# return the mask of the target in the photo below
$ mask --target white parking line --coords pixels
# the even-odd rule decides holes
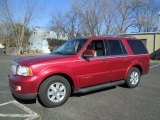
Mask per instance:
[[[0,107],[6,105],[14,102],[15,101],[11,101],[4,103],[0,104]]]
[[[155,65],[150,67],[152,70],[152,68],[160,66],[160,64]]]
[[[0,107],[10,104],[14,104],[15,105],[19,108],[25,111],[27,114],[0,114],[0,117],[11,117],[12,118],[13,117],[26,118],[25,120],[34,120],[34,119],[39,117],[39,115],[33,111],[22,104],[21,104],[16,101],[11,101],[4,103],[0,104]]]

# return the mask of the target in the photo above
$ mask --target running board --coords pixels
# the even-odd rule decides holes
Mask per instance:
[[[125,83],[125,80],[121,80],[119,81],[111,82],[107,83],[94,86],[83,88],[79,89],[74,91],[74,93],[85,93],[93,91],[102,89],[114,86],[120,85]]]

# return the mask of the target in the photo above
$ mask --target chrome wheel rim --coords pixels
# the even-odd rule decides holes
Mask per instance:
[[[139,76],[138,72],[134,71],[133,71],[130,76],[130,81],[132,85],[136,85],[137,84],[139,80]]]
[[[54,82],[56,83],[51,84],[49,88],[48,89],[47,93],[48,99],[52,102],[56,103],[62,101],[64,98],[66,94],[66,88],[64,84],[59,82]]]

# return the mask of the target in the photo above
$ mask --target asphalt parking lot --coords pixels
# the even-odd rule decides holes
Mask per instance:
[[[131,89],[126,88],[118,86],[112,88],[83,95],[75,95],[69,98],[69,100],[63,106],[55,108],[45,108],[37,102],[35,103],[21,104],[15,101],[10,92],[9,89],[7,76],[10,68],[11,61],[14,59],[19,58],[14,56],[4,56],[0,55],[0,120],[58,120],[159,120],[160,118],[160,66],[160,62],[151,63],[151,69],[149,74],[143,76],[141,80],[140,84],[137,88]]]

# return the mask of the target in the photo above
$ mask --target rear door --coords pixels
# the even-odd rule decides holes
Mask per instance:
[[[107,48],[106,51],[106,56],[107,54],[106,60],[107,64],[106,69],[110,68],[109,69],[110,71],[110,75],[107,77],[109,77],[109,81],[120,80],[120,79],[124,79],[127,68],[129,64],[129,58],[126,50],[121,40],[105,40],[105,42],[106,48],[109,47],[108,51]]]

